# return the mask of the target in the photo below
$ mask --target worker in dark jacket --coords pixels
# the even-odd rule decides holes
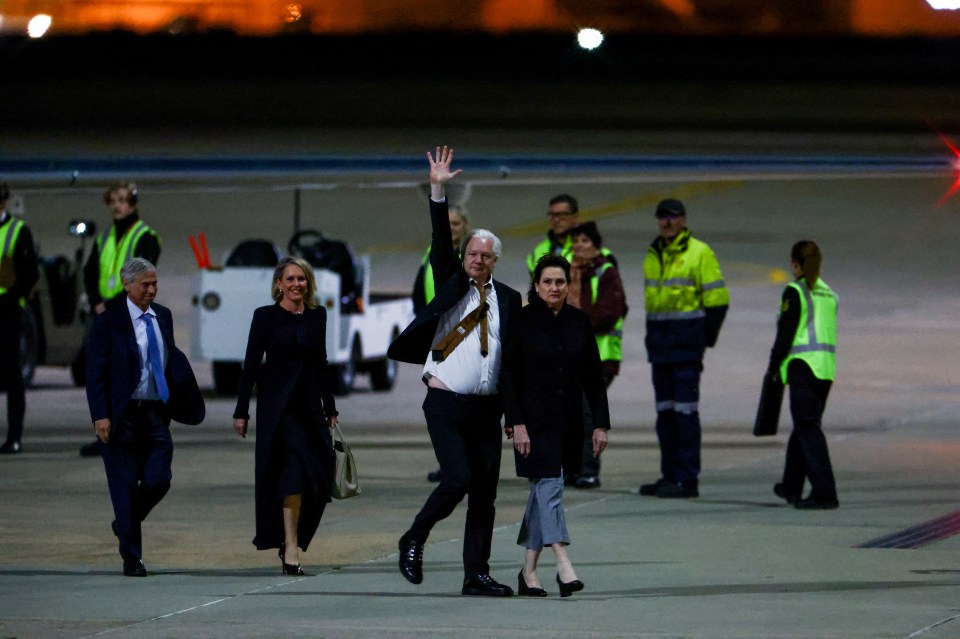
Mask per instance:
[[[0,449],[0,454],[16,454],[22,451],[21,441],[25,414],[25,391],[21,365],[22,310],[39,276],[33,238],[29,228],[24,222],[7,211],[6,206],[10,193],[7,183],[0,183],[0,389],[6,389],[8,423],[6,440]]]

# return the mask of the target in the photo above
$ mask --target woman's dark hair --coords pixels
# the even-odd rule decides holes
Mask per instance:
[[[822,259],[822,254],[817,244],[810,240],[802,240],[795,243],[791,250],[791,260],[797,263],[800,267],[802,275],[808,286],[812,289],[820,275]]]
[[[580,235],[584,235],[589,238],[596,248],[601,248],[603,241],[596,224],[594,221],[588,221],[572,228],[569,232],[569,236],[574,237]]]
[[[534,269],[528,294],[528,302],[538,297],[536,291],[536,285],[539,281],[544,270],[552,267],[561,268],[564,272],[566,278],[569,284],[570,278],[570,265],[569,261],[560,255],[546,254],[539,259],[536,264]]]

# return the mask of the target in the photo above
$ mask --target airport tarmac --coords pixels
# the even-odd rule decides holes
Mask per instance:
[[[479,600],[460,597],[462,507],[436,529],[425,551],[425,583],[412,587],[397,572],[396,542],[431,489],[423,478],[435,465],[419,407],[423,396],[417,367],[404,365],[396,388],[387,394],[359,391],[338,401],[344,428],[360,466],[363,495],[331,505],[304,561],[307,577],[281,577],[274,554],[253,550],[253,441],[237,439],[231,430],[232,399],[208,396],[208,419],[199,427],[176,426],[173,488],[145,526],[146,579],[123,578],[109,526],[111,512],[101,462],[76,455],[91,433],[84,397],[64,369],[42,368],[29,395],[23,455],[0,459],[0,637],[445,637],[960,638],[960,441],[956,433],[960,388],[960,309],[954,265],[960,240],[960,200],[941,200],[957,178],[946,171],[705,171],[693,165],[643,175],[567,171],[542,175],[461,176],[475,225],[489,227],[505,239],[497,277],[525,289],[523,258],[543,232],[547,198],[563,190],[576,195],[619,259],[631,309],[625,325],[625,365],[610,391],[613,426],[600,489],[566,493],[572,558],[587,588],[568,599],[559,599],[545,555],[541,575],[550,595],[546,600]],[[716,250],[731,293],[731,308],[718,344],[706,356],[701,399],[704,467],[698,500],[668,500],[638,497],[637,486],[659,475],[652,392],[643,347],[642,256],[656,231],[651,212],[658,198],[683,198],[693,232]],[[802,237],[816,240],[824,250],[824,278],[840,295],[838,374],[824,419],[842,507],[826,512],[798,512],[771,494],[781,472],[789,419],[785,409],[776,438],[751,436],[753,413],[770,346],[790,245]],[[144,183],[140,209],[164,239],[158,300],[174,309],[179,343],[188,345],[191,334],[190,282],[196,270],[185,237],[203,230],[215,259],[243,237],[267,237],[283,245],[292,227],[292,187],[298,180]],[[373,288],[407,291],[430,235],[421,183],[424,174],[310,178],[317,187],[302,192],[302,221],[371,255]],[[28,218],[48,251],[70,251],[65,217],[107,218],[94,185],[78,190],[36,188],[27,195]],[[513,472],[510,448],[504,450],[492,562],[493,577],[513,584],[523,554],[515,542],[528,488]],[[194,361],[202,384],[211,386],[208,362]],[[896,534],[920,525],[916,536]]]

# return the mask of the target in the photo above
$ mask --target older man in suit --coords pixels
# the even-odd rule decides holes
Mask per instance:
[[[169,428],[171,419],[184,423],[199,424],[204,416],[204,403],[188,361],[175,344],[171,311],[153,301],[157,292],[157,274],[154,265],[142,258],[132,258],[123,265],[120,275],[126,295],[110,302],[104,312],[95,316],[87,348],[87,399],[96,435],[103,444],[102,454],[115,517],[111,527],[118,538],[124,576],[142,577],[148,575],[142,560],[141,523],[171,487],[173,443]]]
[[[434,525],[449,515],[464,497],[468,497],[463,553],[465,576],[462,595],[512,596],[511,588],[496,581],[489,574],[489,560],[495,512],[494,505],[500,466],[502,402],[499,394],[502,348],[522,305],[520,293],[491,278],[502,243],[493,233],[479,228],[467,234],[462,264],[453,250],[444,185],[462,171],[450,171],[453,149],[437,147],[435,157],[427,153],[430,164],[432,242],[430,257],[436,283],[436,296],[392,344],[387,355],[396,360],[423,365],[423,379],[428,388],[423,407],[431,440],[441,469],[441,480],[399,542],[401,574],[412,583],[421,584],[423,547]]]

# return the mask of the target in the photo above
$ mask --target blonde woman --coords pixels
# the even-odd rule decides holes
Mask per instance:
[[[256,535],[253,541],[258,550],[279,548],[283,574],[302,575],[299,552],[307,548],[319,525],[325,506],[330,500],[330,488],[335,466],[330,430],[337,424],[337,412],[327,373],[325,308],[317,305],[314,274],[309,264],[300,258],[287,257],[277,265],[273,278],[272,293],[275,304],[258,308],[253,315],[234,418],[234,428],[239,436],[245,437],[249,421],[248,408],[254,383],[258,390],[255,477]]]

